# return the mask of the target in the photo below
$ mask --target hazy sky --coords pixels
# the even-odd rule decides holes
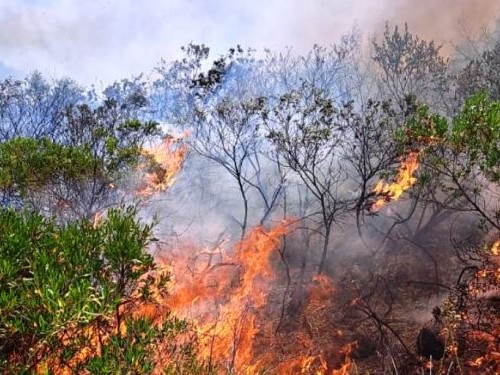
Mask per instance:
[[[9,74],[22,75],[36,69],[52,77],[69,76],[85,84],[111,81],[151,70],[161,58],[171,60],[180,56],[180,46],[192,42],[208,44],[215,51],[222,52],[238,43],[251,48],[281,48],[291,45],[297,52],[305,51],[315,43],[329,44],[356,24],[368,36],[386,20],[393,22],[409,22],[412,28],[424,37],[437,39],[441,43],[456,39],[464,25],[476,31],[480,25],[491,24],[500,14],[500,0],[266,0],[32,0],[0,0],[0,78]]]

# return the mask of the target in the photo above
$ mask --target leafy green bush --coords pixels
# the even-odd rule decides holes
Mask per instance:
[[[107,102],[94,110],[86,106],[71,107],[66,110],[64,118],[67,125],[64,132],[57,138],[44,137],[40,138],[16,137],[8,139],[0,143],[0,202],[3,206],[33,209],[51,216],[56,216],[63,222],[91,216],[104,208],[117,203],[119,199],[115,186],[117,182],[139,162],[143,143],[160,134],[157,124],[153,122],[141,122],[118,113],[117,104],[113,102]]]
[[[442,151],[439,159],[433,161],[438,164],[448,164],[451,158],[462,169],[460,175],[471,173],[476,168],[487,175],[492,182],[498,182],[500,178],[499,170],[500,166],[500,102],[492,99],[483,91],[472,96],[465,101],[461,110],[450,122],[446,117],[435,114],[430,114],[428,108],[424,106],[419,108],[415,116],[409,120],[409,131],[407,141],[414,142],[422,141],[441,145]]]
[[[16,197],[26,197],[30,192],[39,190],[50,184],[54,184],[60,181],[69,179],[84,180],[90,176],[93,164],[93,157],[89,149],[82,146],[76,147],[63,146],[46,138],[39,139],[27,138],[14,138],[0,144],[0,185],[4,195],[8,193]]]
[[[151,225],[140,224],[135,218],[136,208],[112,209],[98,226],[84,220],[61,227],[37,214],[10,210],[0,210],[0,232],[2,236],[0,243],[0,372],[30,372],[44,363],[64,364],[73,371],[71,359],[91,344],[90,330],[98,335],[100,340],[116,330],[112,328],[112,321],[121,313],[119,307],[134,298],[141,298],[131,293],[140,289],[143,280],[142,276],[154,268],[153,257],[146,252],[146,247],[151,238]],[[144,371],[151,368],[153,350],[146,350],[153,340],[165,333],[161,328],[156,329],[145,319],[127,320],[127,334],[124,338],[118,334],[112,335],[103,347],[101,359],[93,358],[88,364],[88,369],[95,373],[109,373],[107,369],[133,366],[139,360]],[[170,332],[183,329],[182,325],[168,325]]]

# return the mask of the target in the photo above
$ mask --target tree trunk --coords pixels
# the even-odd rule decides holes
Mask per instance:
[[[248,219],[248,201],[241,176],[238,176],[237,179],[240,192],[240,193],[242,197],[244,210],[243,216],[243,220],[241,224],[241,239],[243,240],[244,236],[245,237]]]
[[[330,237],[331,224],[328,224],[325,229],[325,233],[323,245],[323,249],[320,263],[318,269],[317,275],[318,273],[318,275],[324,272],[324,268],[327,256]]]

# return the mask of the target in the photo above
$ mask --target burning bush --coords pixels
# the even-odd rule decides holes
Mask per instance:
[[[362,44],[356,32],[342,39],[330,49],[316,46],[305,56],[267,54],[261,59],[239,47],[208,64],[209,47],[189,44],[185,57],[169,66],[162,64],[147,82],[140,78],[115,84],[103,92],[104,99],[71,98],[51,108],[31,95],[41,82],[0,84],[0,313],[0,368],[3,372],[222,374],[314,374],[319,375],[371,373],[499,373],[499,243],[490,240],[500,232],[500,101],[483,92],[459,100],[488,77],[482,76],[469,87],[440,53],[440,47],[420,39],[405,29],[387,27],[380,40],[373,39],[372,61],[362,65]],[[497,47],[461,71],[465,76],[495,71]],[[162,216],[158,247],[151,247],[153,225],[143,225],[136,217],[150,217],[151,210]],[[143,147],[161,134],[154,117],[173,132],[154,147]],[[127,190],[123,177],[134,171],[134,188]],[[140,203],[137,208],[115,209],[119,201]],[[373,76],[369,86],[359,80],[365,74]],[[498,93],[494,79],[483,85]],[[58,98],[56,87],[46,97]]]
[[[154,367],[155,354],[154,345],[167,337],[171,337],[184,329],[185,324],[174,319],[166,320],[162,326],[155,326],[149,318],[130,316],[131,303],[148,297],[150,289],[158,285],[145,275],[154,269],[153,258],[145,251],[150,238],[152,226],[140,224],[134,217],[135,209],[108,210],[107,217],[96,226],[86,220],[60,227],[36,214],[19,213],[9,210],[0,210],[0,230],[3,236],[0,246],[1,261],[0,266],[0,367],[4,373],[51,371],[59,373],[89,372],[96,373],[106,373],[127,369],[133,372],[146,373]]]

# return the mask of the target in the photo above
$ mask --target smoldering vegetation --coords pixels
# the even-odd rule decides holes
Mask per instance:
[[[489,251],[500,230],[498,207],[498,137],[494,132],[498,117],[484,115],[498,107],[500,46],[497,30],[458,47],[457,54],[444,57],[438,44],[418,37],[405,25],[386,25],[382,32],[374,36],[367,51],[360,31],[355,30],[328,47],[314,46],[309,53],[299,57],[290,51],[257,53],[238,46],[222,56],[211,57],[208,46],[193,44],[184,47],[184,59],[160,63],[152,74],[119,81],[99,93],[84,90],[68,79],[50,83],[36,73],[19,82],[8,78],[0,84],[1,142],[22,137],[47,138],[72,144],[94,142],[93,123],[111,125],[126,119],[160,123],[161,132],[149,133],[132,145],[141,147],[154,138],[174,137],[173,148],[188,146],[172,185],[166,191],[137,199],[138,171],[129,168],[110,179],[96,173],[89,184],[63,177],[27,196],[4,188],[2,199],[4,206],[35,206],[66,223],[83,216],[89,218],[120,201],[139,203],[142,219],[160,218],[154,232],[159,241],[149,250],[173,268],[173,297],[190,319],[228,324],[229,333],[215,330],[208,360],[212,371],[232,373],[392,373],[407,374],[434,371],[452,374],[497,371],[498,306],[493,294],[498,290],[497,253]],[[248,245],[248,238],[265,243],[272,250],[260,253],[260,245]],[[159,165],[153,172],[165,175],[169,170]],[[254,266],[256,254],[264,269]],[[180,303],[182,290],[190,298]],[[481,126],[494,129],[483,135]],[[105,141],[95,152],[109,147]],[[494,339],[482,340],[488,332]]]
[[[481,90],[491,91],[491,62],[495,53],[494,34],[474,44],[485,51],[464,60],[463,49],[457,57],[445,58],[434,43],[419,39],[405,26],[395,27],[387,25],[384,33],[373,39],[369,55],[363,50],[361,34],[357,32],[346,36],[330,48],[316,47],[306,56],[269,52],[264,59],[254,59],[251,53],[237,48],[214,62],[210,68],[191,73],[193,96],[184,101],[197,103],[184,109],[182,116],[165,117],[172,126],[191,132],[186,141],[191,151],[177,181],[159,211],[166,214],[168,231],[207,248],[230,244],[256,225],[271,227],[286,218],[294,222],[273,265],[278,276],[269,292],[267,309],[283,342],[297,340],[298,333],[309,325],[307,307],[315,274],[326,274],[337,288],[324,322],[319,318],[318,331],[330,324],[351,333],[341,339],[326,336],[337,343],[357,342],[359,346],[352,354],[359,368],[374,371],[418,371],[418,359],[435,353],[451,343],[441,332],[446,325],[438,312],[456,291],[458,275],[470,265],[467,253],[494,241],[496,224],[479,225],[496,213],[496,188],[492,182],[483,179],[479,194],[474,193],[474,204],[456,192],[471,189],[472,174],[466,180],[450,182],[450,175],[434,170],[424,153],[434,145],[415,139],[403,145],[394,140],[423,105],[446,118],[453,118],[461,109],[467,97]],[[414,150],[423,151],[413,185],[396,203],[391,194],[386,195],[382,210],[372,208],[379,196],[372,191],[381,177],[393,182],[399,171],[405,170],[404,157]],[[315,343],[313,350],[340,352],[323,342],[322,333],[309,333]],[[187,56],[205,53],[199,46],[188,46]],[[446,365],[449,371],[459,371],[459,364],[450,360]],[[254,344],[257,348],[266,346],[258,340]]]

